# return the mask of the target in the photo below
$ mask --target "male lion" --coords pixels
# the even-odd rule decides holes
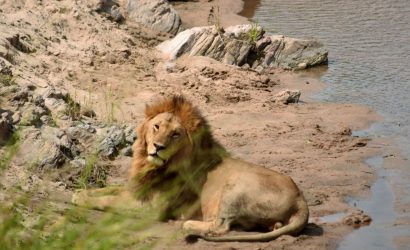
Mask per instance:
[[[189,217],[194,215],[199,200],[203,220],[188,220],[183,224],[183,228],[193,233],[189,239],[202,238],[209,241],[269,241],[285,234],[295,235],[301,231],[307,223],[309,214],[307,204],[301,192],[290,177],[281,174],[272,170],[229,157],[224,148],[214,140],[209,127],[206,121],[192,104],[179,95],[146,107],[146,118],[138,130],[138,138],[133,147],[134,151],[130,181],[139,201],[151,200],[160,194],[166,195],[167,202],[163,209],[162,219]],[[234,225],[247,230],[255,228],[264,228],[272,231],[252,235],[222,236]]]

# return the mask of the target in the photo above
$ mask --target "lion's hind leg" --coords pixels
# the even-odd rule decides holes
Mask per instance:
[[[218,219],[216,220],[207,222],[191,220],[186,221],[183,225],[183,229],[187,231],[190,231],[196,233],[210,235],[220,235],[224,234],[228,232],[230,228],[230,222],[227,220],[222,219]]]

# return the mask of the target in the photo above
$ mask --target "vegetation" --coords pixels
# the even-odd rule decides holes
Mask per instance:
[[[64,109],[64,114],[68,116],[73,120],[78,120],[81,116],[81,108],[80,104],[75,101],[69,94],[66,99],[67,106],[65,110]]]
[[[0,73],[0,81],[1,85],[6,86],[11,86],[17,84],[15,83],[15,79],[12,75],[4,74]]]
[[[79,177],[76,181],[77,187],[77,188],[81,188],[86,189],[90,187],[105,187],[106,185],[106,180],[108,172],[108,171],[107,167],[100,164],[98,164],[98,153],[94,153],[89,155],[86,158],[86,164]]]
[[[11,137],[4,147],[0,148],[0,155],[1,153],[0,162],[0,170],[2,170],[9,166],[10,163],[14,156],[17,152],[20,144],[20,129],[17,129],[12,135]]]
[[[248,32],[248,37],[249,41],[254,43],[259,39],[262,34],[262,29],[260,25],[259,25],[257,21],[253,23],[252,22],[251,28]]]
[[[209,25],[213,25],[218,32],[223,32],[223,28],[221,24],[220,17],[219,6],[212,6],[210,12],[208,16],[208,23]]]

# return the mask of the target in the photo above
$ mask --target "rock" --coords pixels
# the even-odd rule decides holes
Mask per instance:
[[[124,17],[122,13],[119,5],[119,1],[111,0],[98,0],[98,3],[96,4],[95,11],[99,12],[100,13],[104,13],[108,15],[107,17],[112,20],[116,22],[122,22],[124,19]]]
[[[366,215],[363,211],[359,210],[357,211],[355,211],[347,216],[343,218],[343,223],[347,225],[351,226],[355,228],[359,228],[359,227],[368,225],[371,223],[372,219],[370,216]]]
[[[12,65],[6,60],[0,57],[0,74],[3,75],[10,76],[14,75],[12,73]]]
[[[195,27],[182,32],[172,39],[164,42],[157,46],[157,49],[162,52],[165,56],[172,60],[185,54],[192,56],[197,56],[197,55],[210,57],[226,64],[239,65],[251,65],[254,69],[260,66],[265,68],[269,67],[289,69],[302,69],[321,64],[326,63],[328,53],[320,42],[313,40],[289,38],[284,36],[261,36],[265,32],[259,27],[257,27],[259,35],[256,42],[252,40],[250,35],[255,27],[251,25],[238,25],[226,28],[224,32],[216,30],[214,26],[202,27]]]
[[[175,59],[183,54],[187,54],[191,56],[206,56],[227,64],[236,65],[242,65],[246,63],[249,54],[253,46],[253,44],[247,40],[242,40],[234,35],[238,33],[234,30],[229,33],[223,33],[217,32],[213,26],[209,26],[207,27],[198,27],[187,30],[180,33],[173,39],[161,43],[157,48],[171,59]]]
[[[280,35],[274,35],[266,38],[265,44],[267,44],[261,52],[265,55],[263,62],[263,66],[276,67],[287,69],[303,69],[317,65],[319,65],[327,62],[328,52],[324,49],[323,44],[316,40],[308,39],[301,39],[291,38]]]
[[[82,158],[77,158],[71,161],[70,162],[71,165],[77,168],[83,169],[86,165],[86,160]]]
[[[90,125],[86,124],[78,124],[78,125],[71,127],[69,127],[66,131],[67,134],[70,139],[77,142],[82,147],[83,151],[89,149],[93,144],[96,139],[95,132],[96,132],[95,128]]]
[[[126,7],[126,11],[128,19],[136,22],[153,29],[157,31],[170,33],[174,35],[177,34],[180,29],[181,24],[181,20],[179,15],[169,3],[168,1],[164,0],[128,0]]]
[[[118,155],[119,150],[125,145],[125,136],[124,131],[120,128],[116,126],[112,126],[102,132],[103,134],[103,138],[99,144],[97,148],[97,151],[100,156],[111,159],[117,155]]]
[[[31,39],[29,35],[25,34],[18,33],[14,33],[10,36],[6,37],[6,38],[13,47],[19,51],[23,52],[24,53],[30,53],[35,52],[35,49],[30,45],[28,41]]]
[[[125,156],[131,157],[133,155],[133,151],[132,146],[129,146],[125,147],[125,148],[121,150],[121,154]]]
[[[125,136],[125,140],[127,144],[131,144],[132,145],[135,141],[137,138],[137,136],[136,131],[134,126],[126,126],[124,129]]]
[[[50,168],[57,168],[63,165],[66,161],[70,161],[79,155],[80,151],[73,140],[72,141],[64,131],[54,127],[44,126],[40,128],[28,127],[21,132],[22,142],[20,146],[19,153],[20,157],[15,159],[17,165],[33,165],[41,169]]]
[[[46,112],[46,111],[40,107],[38,107],[30,103],[26,103],[21,109],[22,114],[21,115],[20,124],[24,126],[32,126],[30,125],[36,126],[40,126],[42,123],[40,117],[47,113]]]
[[[21,117],[21,113],[18,111],[14,113],[12,117],[12,120],[13,124],[16,124],[20,122]]]
[[[13,131],[13,126],[12,122],[10,118],[10,111],[0,109],[0,146],[5,145],[8,141]]]
[[[297,90],[285,90],[281,91],[273,97],[273,102],[278,103],[287,104],[292,103],[296,103],[298,102],[301,95],[301,91]]]
[[[67,100],[68,96],[68,92],[64,90],[60,89],[56,90],[53,86],[49,86],[44,92],[42,96],[45,100],[47,98],[60,99]]]

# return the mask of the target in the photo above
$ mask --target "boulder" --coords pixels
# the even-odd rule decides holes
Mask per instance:
[[[177,34],[180,29],[181,24],[181,20],[179,15],[169,3],[168,1],[164,0],[128,0],[125,9],[128,19],[134,21],[147,27],[153,29],[157,31],[170,33],[174,35]]]
[[[273,102],[278,103],[287,104],[291,103],[295,103],[299,102],[299,99],[301,95],[301,91],[299,90],[284,90],[282,91],[281,91],[273,97]]]
[[[258,66],[266,68],[269,67],[289,69],[302,69],[325,63],[327,62],[327,57],[328,53],[320,42],[315,40],[290,38],[283,36],[276,35],[272,36],[263,36],[264,32],[259,26],[251,25],[238,25],[229,27],[224,30],[217,30],[214,26],[200,27],[195,27],[182,32],[172,39],[164,42],[157,46],[158,50],[171,60],[186,54],[190,56],[206,56],[227,64],[242,66],[247,64],[252,66],[255,70]]]
[[[63,165],[67,160],[70,161],[80,154],[80,151],[75,144],[64,131],[57,128],[46,126],[42,126],[41,128],[27,127],[21,132],[22,142],[19,149],[19,157],[14,158],[18,165],[33,165],[39,168],[44,169],[57,168]]]
[[[274,35],[265,38],[263,41],[258,44],[261,52],[265,55],[261,60],[262,66],[269,67],[278,67],[286,69],[303,69],[327,62],[327,58],[328,52],[323,48],[323,44],[316,40],[308,39],[301,39],[291,38],[280,35]]]

